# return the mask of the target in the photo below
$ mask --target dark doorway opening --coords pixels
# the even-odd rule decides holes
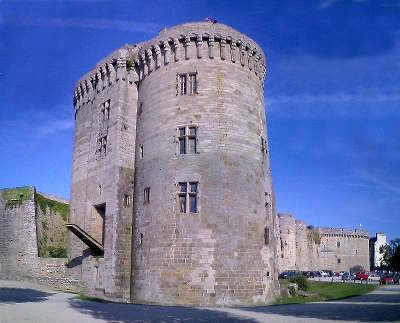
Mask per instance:
[[[104,246],[105,230],[105,219],[106,209],[106,205],[105,203],[100,205],[94,206],[94,226],[93,235],[96,240]]]

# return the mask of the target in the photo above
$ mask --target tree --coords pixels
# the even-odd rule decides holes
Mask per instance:
[[[382,256],[381,267],[388,267],[390,262],[391,254],[391,248],[389,244],[384,244],[386,245],[381,246],[379,250],[379,251]]]
[[[380,248],[380,252],[383,256],[382,261],[382,265],[394,271],[400,271],[400,239],[395,239],[390,241],[390,243],[385,245]]]
[[[392,241],[391,243],[392,251],[392,255],[389,262],[389,267],[394,271],[400,271],[400,239],[396,239],[397,241],[398,242],[392,245]]]

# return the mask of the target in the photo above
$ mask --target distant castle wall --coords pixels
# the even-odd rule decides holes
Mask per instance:
[[[52,258],[48,256],[64,256],[66,246],[66,233],[64,216],[66,209],[68,213],[68,205],[48,198],[41,194],[37,193],[33,187],[23,187],[19,188],[0,190],[0,279],[21,280],[33,281],[62,289],[73,290],[78,290],[78,282],[68,279],[68,269],[66,265],[66,258]]]
[[[302,270],[300,271],[318,270],[347,271],[356,266],[362,266],[365,270],[369,270],[369,232],[359,229],[325,228],[308,226],[302,221],[296,220],[292,215],[284,214],[279,214],[278,218],[281,249],[281,253],[279,259],[279,271],[292,270]]]

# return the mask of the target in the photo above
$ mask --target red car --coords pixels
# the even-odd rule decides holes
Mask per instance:
[[[394,284],[394,282],[393,277],[389,276],[382,276],[380,280],[380,284],[387,285]]]
[[[363,281],[363,280],[367,281],[369,276],[366,272],[358,272],[356,275],[356,279],[359,280]]]

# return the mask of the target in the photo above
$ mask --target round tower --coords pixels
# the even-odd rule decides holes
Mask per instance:
[[[279,221],[279,235],[280,241],[279,241],[281,249],[280,253],[279,266],[279,271],[282,272],[288,270],[296,270],[296,223],[295,219],[292,215],[279,213],[278,215]]]
[[[134,223],[135,235],[133,262],[132,296],[135,301],[153,302],[170,304],[231,305],[263,304],[272,300],[276,294],[275,246],[274,216],[271,205],[271,186],[263,88],[265,70],[263,52],[251,39],[225,25],[208,23],[190,23],[164,30],[159,36],[141,46],[133,63],[139,75],[139,92],[137,125]]]
[[[70,221],[75,223],[94,239],[103,242],[100,246],[91,246],[98,253],[103,249],[104,258],[84,257],[81,271],[86,290],[98,297],[148,303],[213,306],[265,304],[272,301],[279,292],[276,261],[277,230],[269,160],[269,153],[264,100],[265,58],[261,49],[254,41],[230,27],[219,23],[204,22],[184,24],[164,30],[152,40],[135,45],[126,45],[100,62],[97,68],[79,80],[74,99],[77,116],[75,135],[73,178]],[[92,148],[99,156],[81,148],[84,138],[93,138]],[[84,164],[88,153],[93,155],[93,166]],[[97,119],[103,120],[105,115],[110,117],[100,130]],[[89,136],[84,127],[90,123],[94,125]],[[70,243],[70,254],[79,247]],[[93,90],[85,88],[93,83]],[[125,285],[130,280],[130,289]]]
[[[308,244],[307,227],[305,223],[305,222],[299,220],[295,220],[296,230],[296,240],[295,244],[296,250],[296,270],[304,271],[309,270],[309,255]]]

